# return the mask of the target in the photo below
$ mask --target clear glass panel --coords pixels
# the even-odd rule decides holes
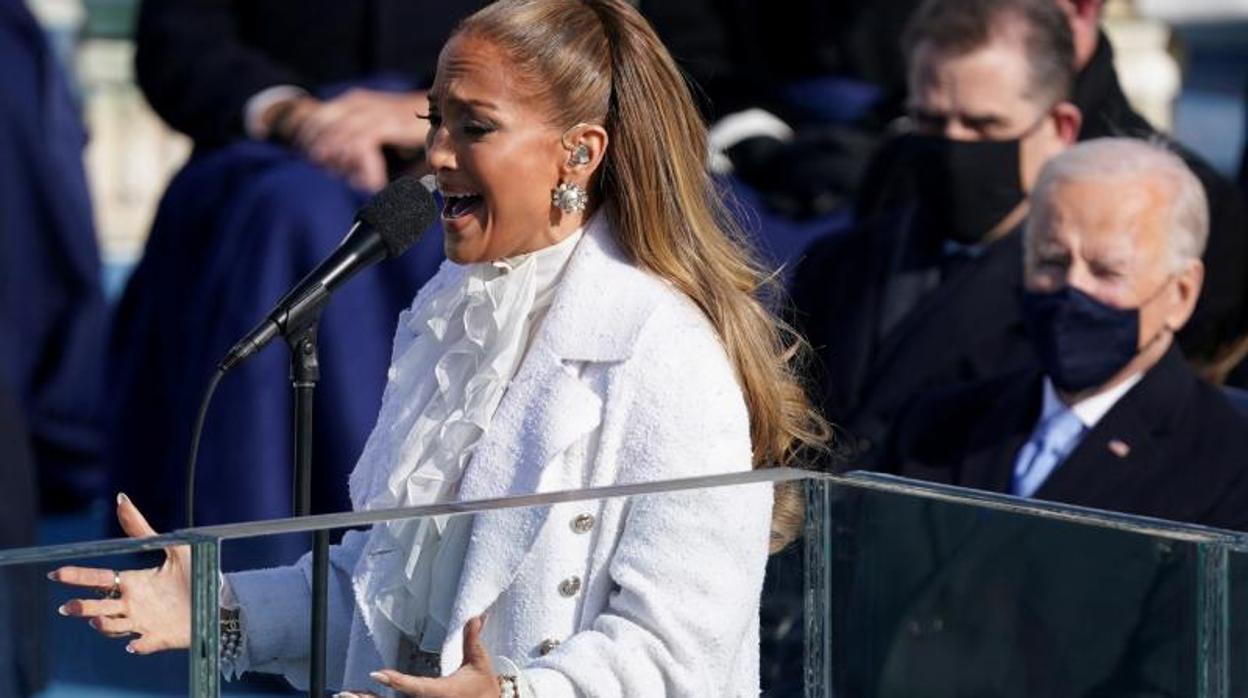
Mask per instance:
[[[243,607],[261,608],[253,626],[269,670],[287,668],[297,684],[307,683],[306,656],[312,605],[304,572],[233,574],[233,570],[289,565],[291,547],[308,547],[314,530],[346,541],[333,554],[340,569],[359,573],[358,561],[393,557],[401,564],[367,563],[378,580],[397,580],[419,523],[435,521],[445,541],[466,540],[505,563],[487,564],[467,553],[451,596],[433,604],[453,627],[472,612],[491,608],[484,639],[522,664],[569,659],[564,669],[600,679],[615,669],[600,662],[621,646],[637,653],[623,661],[630,681],[689,663],[689,656],[675,657],[683,639],[708,648],[736,636],[751,649],[714,671],[751,673],[752,642],[733,621],[752,617],[752,598],[740,585],[757,584],[763,542],[744,533],[767,521],[741,492],[764,490],[787,478],[805,503],[805,537],[768,559],[759,617],[760,677],[765,697],[823,696],[1248,696],[1248,540],[1212,530],[868,475],[834,477],[787,471],[769,472],[400,510],[196,529],[144,542],[119,541],[0,553],[0,569],[14,609],[24,609],[41,623],[0,611],[0,636],[21,642],[45,633],[35,652],[53,680],[46,696],[300,695],[281,678],[252,671],[242,680],[221,680],[218,640],[218,559]],[[193,649],[135,658],[77,621],[55,615],[70,590],[35,582],[50,568],[72,563],[127,570],[159,562],[161,545],[193,544]],[[420,641],[389,645],[387,661],[349,654],[342,635],[353,612],[352,574],[330,575],[330,677],[385,665],[421,666]],[[664,613],[706,633],[651,645],[620,642],[620,630],[663,633]],[[379,584],[369,599],[389,598],[397,618],[424,617],[394,585]],[[547,640],[564,641],[610,615],[612,624],[563,647]],[[393,542],[369,534],[372,526],[387,527]],[[574,650],[592,640],[605,643],[582,656]],[[475,596],[465,591],[470,580],[491,590]],[[373,622],[390,623],[375,602]]]
[[[92,604],[103,602],[104,587],[111,586],[111,570],[127,570],[158,565],[163,557],[159,543],[187,543],[188,537],[170,536],[154,541],[108,541],[33,549],[0,551],[0,695],[17,697],[35,695],[45,698],[121,698],[129,696],[163,696],[186,695],[192,674],[186,652],[149,656],[130,655],[125,651],[126,641],[105,639],[81,618],[62,616],[58,608],[75,609],[81,600]],[[99,588],[73,587],[47,580],[48,572],[68,567],[100,569]],[[215,542],[197,541],[194,549],[204,552],[197,556],[215,568]],[[191,626],[190,609],[183,610],[182,623]]]
[[[963,494],[952,488],[915,486],[876,476],[858,476],[860,486],[836,487],[829,498],[832,523],[830,601],[832,673],[838,696],[1222,696],[1226,621],[1226,533],[980,494]]]
[[[1229,620],[1227,631],[1225,672],[1229,687],[1225,695],[1237,698],[1248,698],[1248,536],[1240,535],[1228,553],[1227,568],[1227,611]]]
[[[328,689],[379,690],[366,673],[386,667],[427,674],[443,646],[461,648],[457,634],[467,619],[485,611],[487,621],[482,637],[490,651],[522,666],[547,663],[576,682],[618,681],[635,695],[663,695],[663,684],[686,687],[680,695],[727,695],[743,686],[748,694],[757,681],[756,609],[767,556],[771,474],[624,488],[556,496],[487,503],[469,510],[462,505],[437,507],[438,516],[408,516],[349,531],[347,526],[378,515],[326,518],[338,543],[330,552]],[[302,567],[226,574],[229,595],[238,600],[247,634],[246,661],[253,670],[283,674],[295,684],[288,695],[306,692],[312,600],[306,560]],[[288,529],[304,522],[221,530],[223,558],[276,563],[293,538],[309,534]],[[442,563],[425,570],[408,551],[436,540]],[[248,682],[226,681],[222,695],[240,695],[254,689]],[[355,619],[355,585],[372,601],[364,615]],[[800,612],[797,630],[797,679],[800,694],[803,638]],[[802,490],[799,482],[793,492],[797,504],[794,536],[800,535]],[[800,611],[804,586],[799,564],[792,584]],[[800,558],[802,543],[789,546]],[[364,629],[373,628],[376,647]]]

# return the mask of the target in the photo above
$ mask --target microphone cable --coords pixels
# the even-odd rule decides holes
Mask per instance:
[[[186,522],[187,528],[194,528],[194,513],[196,470],[197,456],[201,437],[209,406],[218,384],[226,373],[226,369],[222,366],[218,366],[211,378],[202,399],[193,429],[189,455],[186,468],[186,482],[185,487]]]
[[[398,178],[373,197],[356,215],[356,221],[347,237],[329,257],[314,269],[287,294],[261,324],[234,346],[217,367],[205,391],[194,426],[186,469],[186,522],[188,528],[194,527],[194,502],[197,455],[208,408],[218,384],[227,371],[259,350],[271,340],[286,333],[292,323],[298,325],[300,316],[315,315],[335,288],[365,267],[382,260],[399,256],[416,242],[437,216],[439,207],[432,196],[437,182],[430,176],[420,179],[409,175]]]

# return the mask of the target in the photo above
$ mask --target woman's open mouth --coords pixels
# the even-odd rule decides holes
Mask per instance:
[[[458,195],[444,194],[444,203],[442,213],[443,219],[450,220],[454,220],[470,214],[479,206],[483,203],[483,197],[478,194],[470,194]]]

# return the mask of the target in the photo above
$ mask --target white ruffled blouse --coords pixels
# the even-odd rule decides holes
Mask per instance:
[[[552,301],[557,283],[583,232],[579,230],[559,243],[532,253],[495,262],[461,266],[447,263],[419,294],[411,309],[400,315],[392,361],[379,418],[350,479],[351,500],[356,510],[373,510],[420,505],[453,499],[462,475]],[[473,522],[469,516],[444,516],[374,525],[364,555],[374,563],[356,582],[356,597],[371,602],[361,610],[370,633],[376,636],[381,623],[390,624],[423,651],[441,651]]]

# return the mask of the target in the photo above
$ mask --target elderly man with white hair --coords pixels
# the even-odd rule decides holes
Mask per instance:
[[[1159,146],[1132,139],[1101,139],[1085,142],[1054,158],[1042,171],[1032,196],[1034,210],[1025,232],[1023,317],[1041,365],[1035,370],[946,391],[918,401],[900,421],[891,441],[886,466],[904,475],[999,492],[1227,528],[1248,529],[1248,418],[1237,412],[1217,390],[1201,382],[1183,360],[1173,338],[1192,315],[1205,273],[1201,260],[1208,233],[1208,209],[1202,185],[1178,156]]]

